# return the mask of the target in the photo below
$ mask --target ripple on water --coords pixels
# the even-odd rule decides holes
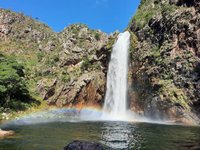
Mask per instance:
[[[141,140],[142,140],[139,132],[137,132],[137,126],[134,125],[129,123],[123,122],[107,122],[103,124],[102,128],[101,143],[111,148],[116,149],[121,149],[139,148],[141,145]]]

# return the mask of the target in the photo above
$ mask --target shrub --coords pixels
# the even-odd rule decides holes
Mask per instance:
[[[57,55],[53,55],[52,58],[53,63],[55,63],[59,61],[59,56]]]
[[[82,71],[87,70],[89,69],[87,68],[90,68],[92,64],[90,62],[88,58],[86,57],[83,61],[82,66],[81,64],[81,69]]]
[[[71,82],[70,81],[70,76],[66,74],[67,75],[61,75],[61,81],[65,83]]]
[[[40,63],[45,55],[44,52],[38,52],[37,55],[38,60]]]
[[[100,34],[98,33],[95,34],[95,38],[98,42],[100,39]]]
[[[27,104],[34,101],[29,94],[29,92],[27,89],[25,82],[23,69],[25,68],[12,58],[9,58],[4,56],[0,54],[0,107],[9,108],[16,110],[19,109],[25,109],[25,103],[27,103]],[[23,103],[23,107],[22,105]]]

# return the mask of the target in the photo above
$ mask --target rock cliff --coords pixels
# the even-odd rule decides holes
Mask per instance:
[[[200,105],[200,12],[200,0],[142,0],[137,12],[130,23],[129,28],[132,34],[131,63],[132,67],[130,72],[131,76],[131,88],[129,92],[129,97],[131,101],[132,109],[139,112],[156,119],[168,119],[176,122],[193,123],[199,123]]]
[[[19,13],[16,13],[9,10],[0,9],[0,53],[16,58],[17,62],[24,66],[24,70],[27,87],[33,97],[46,101],[50,105],[56,105],[60,107],[67,106],[74,106],[81,107],[90,105],[99,107],[102,106],[105,90],[107,66],[112,45],[117,34],[114,34],[109,36],[99,30],[91,30],[86,25],[78,24],[71,25],[65,28],[62,32],[58,33],[54,32],[46,25],[38,21]]]

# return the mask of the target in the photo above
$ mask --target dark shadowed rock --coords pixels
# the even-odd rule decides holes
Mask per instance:
[[[83,141],[73,141],[73,142],[69,144],[65,147],[64,146],[64,150],[103,150],[103,146],[101,144],[93,142]]]

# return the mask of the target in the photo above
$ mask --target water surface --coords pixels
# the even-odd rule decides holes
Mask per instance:
[[[108,149],[119,149],[158,150],[181,150],[196,149],[200,149],[200,127],[189,127],[183,126],[154,124],[144,123],[113,122],[52,122],[50,123],[22,125],[11,125],[3,128],[6,129],[11,129],[15,131],[16,135],[12,137],[0,140],[0,150],[62,150],[67,144],[73,140],[86,140],[99,142],[107,146]]]

